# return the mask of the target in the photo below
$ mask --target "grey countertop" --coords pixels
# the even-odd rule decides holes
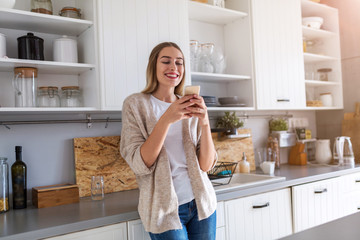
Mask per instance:
[[[332,240],[355,240],[360,239],[360,228],[357,226],[360,221],[360,212],[358,212],[344,217],[309,229],[281,238],[283,240],[297,240],[314,239],[323,240],[321,239]]]
[[[0,239],[36,239],[59,235],[97,227],[138,219],[137,207],[139,194],[138,190],[132,190],[109,194],[106,194],[104,200],[100,201],[93,201],[89,198],[82,198],[79,203],[39,209],[32,207],[20,210],[11,210],[5,213],[0,214]],[[227,200],[251,195],[320,180],[357,172],[360,172],[360,165],[354,168],[329,166],[317,166],[313,165],[299,166],[289,165],[285,164],[279,169],[275,171],[275,176],[282,176],[287,177],[285,181],[239,190],[223,191],[217,195],[218,201]],[[260,169],[252,173],[262,173]]]

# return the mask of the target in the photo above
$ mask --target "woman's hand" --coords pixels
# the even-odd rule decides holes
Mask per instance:
[[[189,102],[194,103],[194,105],[188,106],[187,109],[188,110],[192,112],[189,115],[192,117],[198,117],[199,119],[199,125],[202,126],[209,126],[209,120],[208,115],[207,108],[204,101],[202,97],[197,95],[191,95],[194,97],[190,99]]]
[[[192,117],[191,114],[191,110],[187,109],[190,107],[196,104],[196,103],[189,101],[190,99],[194,98],[194,95],[186,95],[172,103],[165,113],[160,117],[168,123],[171,124],[183,119],[187,119]]]

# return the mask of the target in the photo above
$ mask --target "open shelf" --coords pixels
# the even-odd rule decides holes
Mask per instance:
[[[340,107],[307,107],[304,109],[309,110],[341,110],[344,108]]]
[[[64,35],[77,36],[93,25],[92,21],[85,20],[46,14],[36,13],[32,12],[13,9],[0,8],[0,28],[14,29],[38,32],[55,34],[60,35]]]
[[[38,69],[39,73],[60,74],[69,74],[73,75],[76,74],[80,74],[89,70],[92,70],[96,66],[93,64],[71,63],[62,62],[46,61],[31,60],[19,59],[4,58],[0,58],[0,72],[12,72],[15,67],[34,67]]]
[[[195,20],[214,24],[225,24],[230,23],[240,18],[246,17],[249,14],[242,12],[233,10],[210,5],[208,4],[190,1],[188,2],[189,12],[189,17],[191,20]]]
[[[334,57],[321,55],[317,54],[308,53],[304,53],[304,59],[305,63],[319,62],[326,61],[335,61],[340,59]]]
[[[313,80],[305,80],[306,87],[307,86],[313,87],[326,86],[338,86],[341,84],[338,82],[325,81]]]
[[[21,113],[34,112],[80,112],[95,111],[99,110],[99,109],[92,107],[71,107],[73,108],[67,107],[46,108],[40,107],[29,107],[25,108],[17,107],[0,107],[0,113],[3,112],[17,112]]]
[[[191,75],[192,81],[205,82],[222,82],[239,81],[251,79],[251,77],[249,76],[242,75],[222,74],[212,73],[196,72],[192,72]]]
[[[330,38],[336,36],[338,35],[336,33],[325,30],[320,29],[316,29],[304,26],[302,26],[303,37],[306,39],[313,39]]]
[[[253,107],[208,107],[207,110],[210,111],[244,111],[255,110],[255,108]]]
[[[302,0],[301,5],[302,5],[302,9],[303,13],[304,11],[308,13],[316,13],[320,11],[328,11],[332,12],[337,11],[337,9],[321,3],[317,3],[309,0]],[[317,14],[313,15],[316,16],[316,15]]]

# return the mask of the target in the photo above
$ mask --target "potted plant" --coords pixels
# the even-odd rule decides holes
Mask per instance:
[[[271,119],[269,122],[269,127],[271,132],[287,132],[288,128],[288,124],[287,120],[282,118],[277,118],[279,119]]]
[[[225,112],[225,115],[217,119],[216,127],[219,129],[221,129],[228,135],[236,135],[237,133],[237,129],[242,127],[244,126],[244,122],[239,120],[240,119],[236,116],[235,112],[231,113],[229,112]]]

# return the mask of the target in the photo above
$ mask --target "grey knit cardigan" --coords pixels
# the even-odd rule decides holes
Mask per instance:
[[[140,194],[138,207],[138,211],[146,232],[159,233],[182,228],[178,214],[178,201],[172,179],[170,166],[166,151],[163,145],[157,160],[149,169],[144,163],[140,153],[140,148],[152,131],[157,121],[150,100],[150,94],[136,93],[126,98],[123,104],[122,115],[122,127],[120,147],[121,154],[135,174],[139,188]],[[199,221],[208,217],[216,210],[217,201],[214,189],[206,173],[201,170],[199,165],[197,156],[199,149],[201,131],[199,127],[197,118],[183,120],[182,126],[184,150],[185,152],[190,180],[198,211]]]

